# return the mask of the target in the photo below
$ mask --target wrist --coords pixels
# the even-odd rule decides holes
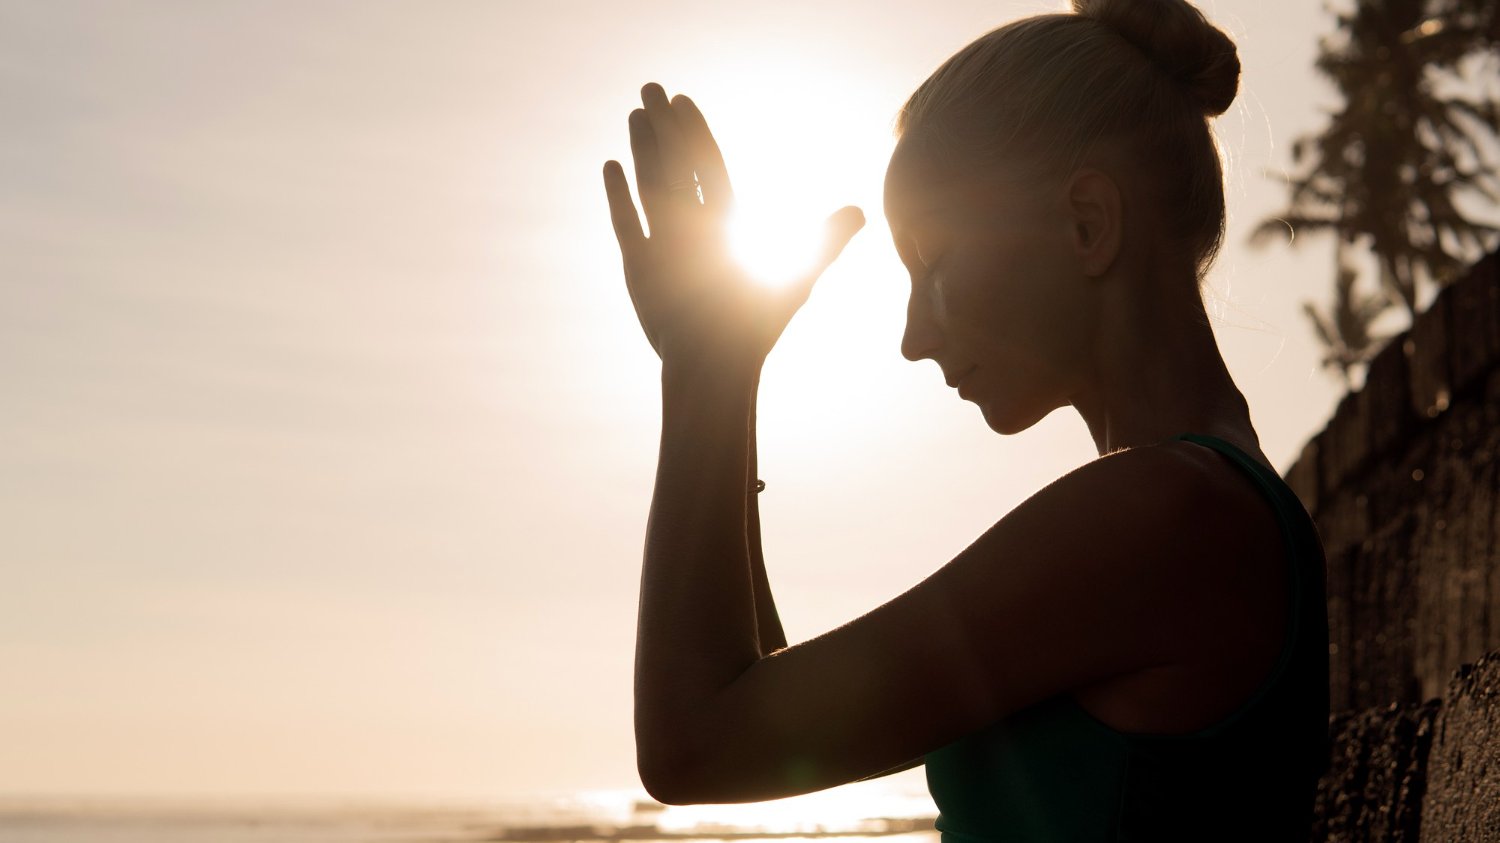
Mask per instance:
[[[764,360],[754,355],[736,354],[681,354],[673,355],[663,354],[662,359],[662,385],[701,387],[712,385],[716,387],[735,389],[748,387],[753,394],[758,385]]]

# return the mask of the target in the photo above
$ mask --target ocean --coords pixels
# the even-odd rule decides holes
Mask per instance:
[[[933,805],[925,791],[875,781],[773,802],[740,805],[662,806],[635,790],[595,791],[494,801],[370,800],[232,798],[196,799],[54,796],[0,796],[0,843],[478,843],[565,843],[569,841],[844,840],[937,843],[932,827]]]

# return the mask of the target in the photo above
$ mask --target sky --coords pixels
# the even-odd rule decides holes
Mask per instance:
[[[605,159],[630,160],[626,120],[647,80],[695,97],[721,141],[746,216],[809,229],[842,204],[861,205],[870,222],[817,287],[766,365],[760,405],[761,503],[768,569],[789,637],[803,640],[859,615],[920,581],[1026,496],[1095,455],[1078,416],[1061,410],[1021,435],[1000,438],[946,388],[935,365],[900,358],[907,281],[879,212],[896,108],[945,57],[992,27],[1055,5],[1007,0],[679,2],[105,2],[0,0],[0,667],[0,794],[499,796],[636,786],[629,688],[640,553],[657,445],[659,363],[640,333],[624,288],[599,172]],[[1205,294],[1228,367],[1248,398],[1265,453],[1284,470],[1329,417],[1342,388],[1324,372],[1300,302],[1331,298],[1331,242],[1249,249],[1248,231],[1283,206],[1291,140],[1319,128],[1335,94],[1311,69],[1317,38],[1332,18],[1303,0],[1208,0],[1201,8],[1237,41],[1244,68],[1240,98],[1216,126],[1228,158],[1229,235]]]

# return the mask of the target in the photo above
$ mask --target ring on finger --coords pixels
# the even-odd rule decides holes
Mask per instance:
[[[699,196],[699,186],[695,178],[691,175],[684,178],[674,180],[667,185],[667,191],[669,195],[677,196],[680,193],[689,194],[696,200]]]

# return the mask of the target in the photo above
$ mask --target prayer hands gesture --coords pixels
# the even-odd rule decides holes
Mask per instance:
[[[734,196],[723,158],[702,114],[689,98],[680,94],[669,101],[661,85],[650,83],[641,90],[644,107],[629,114],[629,130],[639,196],[651,234],[646,238],[621,165],[615,161],[605,163],[604,178],[613,226],[622,254],[627,287],[644,332],[663,362],[760,366],[817,279],[865,222],[857,207],[847,206],[829,217],[825,245],[812,273],[779,289],[755,281],[731,257],[726,227]]]

